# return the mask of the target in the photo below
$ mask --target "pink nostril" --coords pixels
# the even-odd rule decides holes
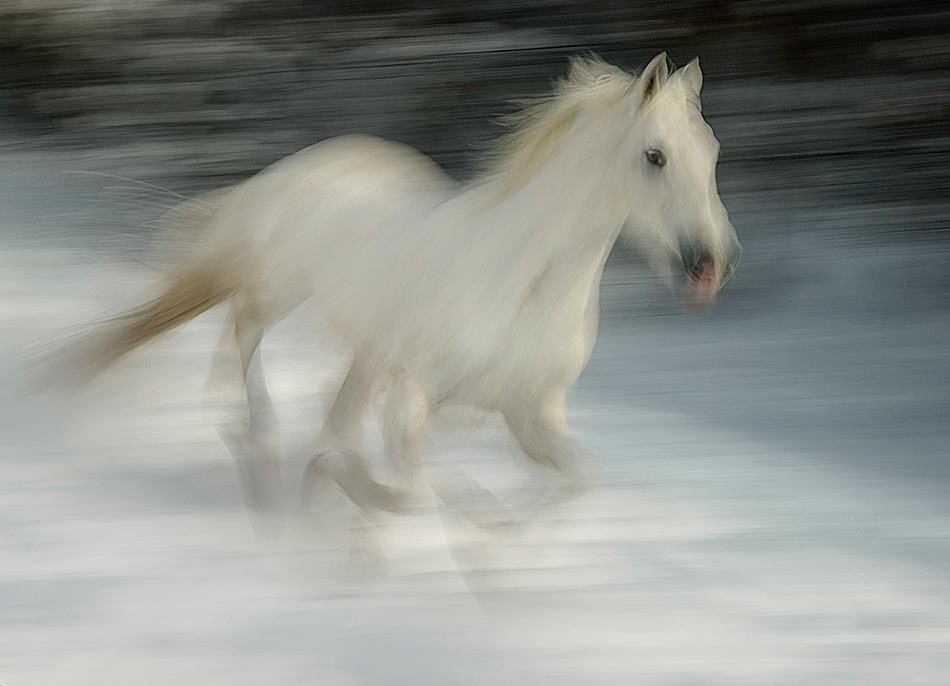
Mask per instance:
[[[688,279],[693,283],[706,283],[718,281],[718,270],[715,259],[710,256],[705,255],[695,264],[686,269]]]

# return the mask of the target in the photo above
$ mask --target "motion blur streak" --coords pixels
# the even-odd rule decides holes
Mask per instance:
[[[946,458],[950,427],[950,279],[947,268],[950,191],[950,14],[907,4],[790,2],[494,3],[318,3],[208,0],[195,2],[39,0],[0,7],[0,298],[2,553],[0,557],[0,683],[641,684],[943,684],[950,669],[950,467]],[[567,401],[567,416],[580,442],[604,464],[598,486],[545,520],[525,522],[510,505],[532,495],[544,472],[523,459],[498,414],[451,408],[432,413],[422,448],[430,480],[443,499],[413,501],[413,518],[356,509],[340,489],[325,488],[280,540],[254,537],[230,452],[281,454],[263,472],[281,472],[294,498],[320,422],[353,356],[319,327],[320,307],[303,307],[275,326],[262,345],[271,409],[248,415],[242,389],[219,383],[210,402],[204,387],[228,312],[214,306],[181,329],[133,351],[74,401],[21,393],[21,370],[63,332],[139,305],[163,274],[209,240],[208,219],[237,186],[280,159],[333,135],[365,133],[421,150],[427,189],[440,198],[500,167],[478,167],[514,97],[545,94],[588,49],[628,71],[641,70],[665,49],[674,64],[702,63],[702,113],[722,147],[685,159],[661,135],[617,143],[606,126],[587,154],[639,147],[635,169],[595,171],[619,187],[625,173],[685,174],[730,211],[706,203],[708,225],[731,221],[743,244],[742,261],[715,309],[693,316],[728,276],[739,246],[696,241],[704,222],[671,220],[691,210],[684,193],[639,226],[641,239],[675,229],[669,240],[636,240],[650,264],[619,242],[605,263],[600,290],[600,337]],[[399,476],[381,455],[388,425],[411,427],[417,389],[393,376],[358,453],[370,464],[330,455],[323,473],[342,480],[368,466],[382,479]],[[596,181],[578,173],[557,205],[523,205],[526,219],[573,225],[561,209]],[[681,159],[717,161],[701,187]],[[379,310],[400,297],[395,286],[370,302]],[[233,429],[223,446],[216,433],[220,411]],[[249,220],[267,207],[256,200],[239,215]],[[252,365],[249,389],[264,387]]]

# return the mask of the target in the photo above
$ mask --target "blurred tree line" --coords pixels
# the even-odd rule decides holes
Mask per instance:
[[[470,173],[473,154],[498,134],[491,118],[511,108],[510,99],[542,91],[566,68],[567,56],[590,50],[633,70],[663,49],[680,65],[699,54],[706,78],[707,117],[723,139],[722,182],[728,187],[735,165],[743,165],[743,183],[781,184],[783,190],[809,183],[871,198],[886,184],[891,200],[900,195],[931,204],[950,196],[946,172],[950,159],[950,10],[927,2],[780,0],[475,0],[465,3],[422,0],[7,0],[0,8],[0,133],[15,128],[34,145],[100,147],[155,143],[148,153],[131,148],[128,154],[166,162],[178,177],[211,186],[253,173],[270,162],[326,136],[355,131],[387,136],[419,147],[460,177]],[[922,222],[946,228],[947,220]]]

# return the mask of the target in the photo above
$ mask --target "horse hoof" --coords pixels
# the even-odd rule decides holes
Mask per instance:
[[[304,469],[302,484],[302,499],[305,510],[312,503],[315,493],[329,480],[333,480],[332,472],[337,471],[336,465],[331,464],[331,460],[339,460],[341,451],[334,449],[327,449],[316,454],[309,460]]]

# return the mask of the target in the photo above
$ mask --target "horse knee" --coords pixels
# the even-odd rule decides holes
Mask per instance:
[[[385,445],[396,461],[396,467],[403,476],[413,476],[420,469],[418,447],[421,442],[429,412],[428,399],[420,385],[414,380],[406,378],[395,381],[389,392],[385,406],[382,431]]]

